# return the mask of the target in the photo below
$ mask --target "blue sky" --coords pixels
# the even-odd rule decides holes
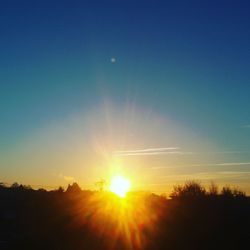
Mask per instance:
[[[2,1],[0,8],[0,127],[0,153],[5,160],[0,167],[6,180],[11,179],[8,174],[6,161],[10,158],[17,157],[15,153],[16,147],[22,147],[26,140],[54,123],[62,123],[76,114],[82,117],[89,117],[90,110],[98,110],[108,99],[121,113],[128,105],[142,109],[170,120],[200,137],[216,145],[216,150],[242,152],[223,160],[227,162],[250,162],[250,107],[249,103],[250,81],[250,50],[249,46],[250,32],[249,1],[133,1]],[[144,144],[141,149],[180,146],[180,145]],[[141,150],[127,145],[124,150]],[[116,58],[115,62],[111,63],[111,58]],[[162,129],[161,134],[167,133]]]

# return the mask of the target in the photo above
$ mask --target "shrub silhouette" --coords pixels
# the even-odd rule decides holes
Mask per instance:
[[[16,182],[14,182],[11,186],[11,188],[19,188],[21,186]]]
[[[211,182],[208,188],[208,195],[213,196],[217,196],[219,192],[219,189],[217,185],[213,182]]]
[[[63,193],[64,192],[64,188],[60,186],[57,190],[58,193]],[[73,188],[76,189],[78,188]]]
[[[174,188],[170,196],[173,199],[177,199],[177,198],[181,199],[188,198],[198,198],[203,197],[206,195],[206,191],[205,189],[199,182],[195,181],[189,181],[184,184],[185,185],[180,185],[174,186]]]
[[[245,192],[242,191],[237,188],[232,188],[228,186],[226,186],[222,188],[221,194],[223,197],[230,198],[242,198],[246,197],[246,196]]]

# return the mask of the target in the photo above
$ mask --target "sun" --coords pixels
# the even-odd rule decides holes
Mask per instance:
[[[126,194],[130,189],[130,187],[131,185],[129,180],[121,176],[115,176],[111,181],[111,183],[109,189],[110,191],[123,198],[124,196],[125,198]]]

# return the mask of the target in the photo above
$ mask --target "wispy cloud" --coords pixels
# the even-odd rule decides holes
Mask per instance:
[[[58,177],[66,181],[67,182],[74,182],[75,181],[74,177],[70,176],[63,175],[61,172]]]
[[[178,150],[181,148],[177,147],[165,147],[161,148],[152,148],[142,149],[130,150],[114,151],[114,153],[134,153],[149,152],[155,152],[155,151],[159,152],[164,151],[174,150]]]
[[[246,154],[250,152],[248,151],[219,151],[215,152],[204,152],[204,154]]]
[[[178,180],[182,180],[197,179],[202,180],[221,179],[229,179],[233,178],[242,179],[249,179],[250,177],[250,171],[217,171],[215,172],[202,172],[191,174],[182,174],[177,175],[175,174],[171,175],[159,176],[160,179],[165,179],[163,180],[169,179]]]
[[[114,150],[113,155],[118,156],[137,156],[156,155],[160,155],[164,154],[173,155],[185,155],[204,154],[246,154],[250,152],[248,151],[214,151],[202,152],[184,151],[180,149],[182,148],[178,147],[161,147],[159,148],[149,148],[143,149],[127,150],[123,150],[115,151]]]
[[[176,151],[172,151],[168,152],[167,151],[163,152],[149,152],[145,153],[147,152],[141,153],[123,153],[117,154],[117,153],[113,155],[120,156],[135,156],[139,155],[137,156],[142,155],[156,155],[167,154],[180,155],[193,154],[193,152],[186,152]]]
[[[186,152],[180,151],[180,148],[178,147],[165,147],[163,148],[151,148],[141,149],[131,150],[115,151],[114,150],[113,155],[118,156],[131,156],[148,155],[153,155],[170,154],[175,154],[179,155],[188,154],[193,154],[193,152]]]
[[[150,168],[156,170],[160,169],[177,168],[182,167],[180,168],[185,167],[208,167],[212,166],[210,167],[217,166],[250,166],[250,162],[224,162],[220,163],[209,163],[193,164],[184,165],[174,166],[164,166],[152,167]]]
[[[246,124],[241,127],[243,128],[250,129],[250,124]]]
[[[239,166],[246,165],[250,165],[250,162],[225,162],[221,163],[213,163],[199,164],[195,164],[189,166]]]

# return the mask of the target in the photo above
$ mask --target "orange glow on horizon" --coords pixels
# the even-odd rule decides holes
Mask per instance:
[[[157,224],[158,214],[154,213],[151,206],[148,206],[149,198],[147,195],[132,193],[128,193],[125,198],[120,199],[120,196],[112,192],[97,192],[87,203],[88,217],[83,216],[80,220],[75,220],[79,223],[84,224],[91,221],[90,226],[92,231],[93,231],[103,239],[107,239],[105,241],[110,247],[110,249],[115,249],[122,244],[127,249],[136,249],[140,250],[145,248],[149,244],[153,242],[147,238],[147,233],[150,232],[153,236],[155,232],[155,225]],[[86,206],[82,206],[80,214],[85,214],[84,207]]]

